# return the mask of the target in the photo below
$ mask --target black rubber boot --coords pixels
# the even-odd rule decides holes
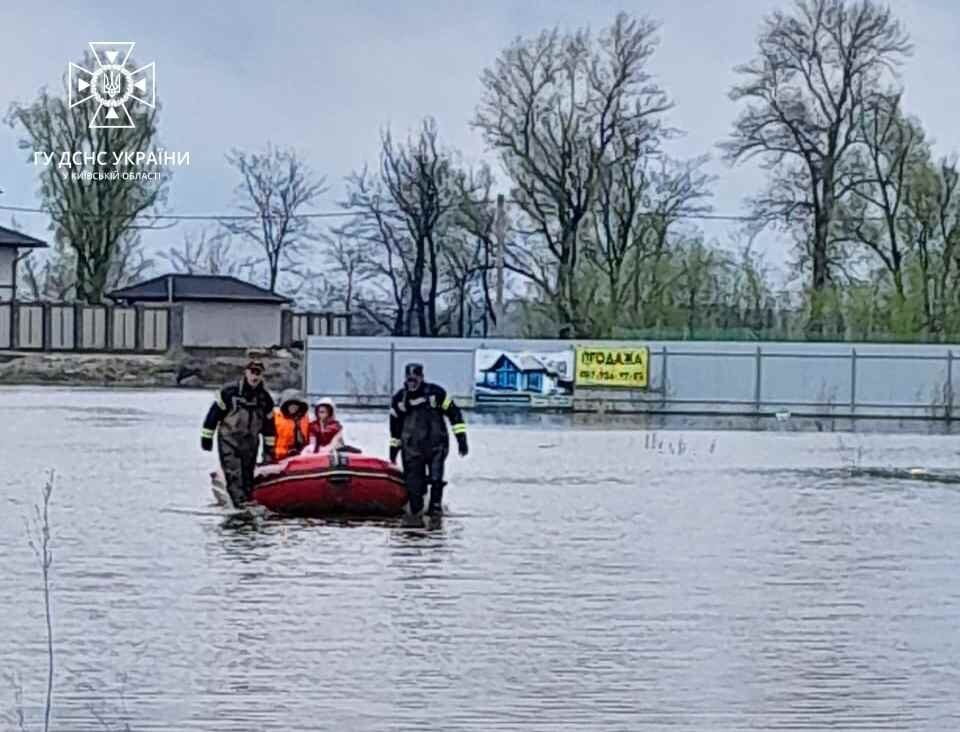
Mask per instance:
[[[408,527],[423,527],[423,520],[424,498],[423,494],[416,490],[408,491],[408,501],[404,508],[404,513],[402,517],[402,525]]]
[[[443,514],[442,501],[444,487],[447,483],[444,481],[432,482],[430,488],[430,496],[428,514],[432,516],[440,516]]]
[[[408,492],[408,502],[409,512],[414,515],[416,515],[422,512],[424,507],[423,495],[417,490]]]

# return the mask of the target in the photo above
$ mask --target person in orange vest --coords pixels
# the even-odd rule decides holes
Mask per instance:
[[[322,398],[315,406],[315,419],[310,426],[310,443],[308,452],[315,453],[328,453],[344,447],[343,432],[342,425],[335,419],[335,404],[330,398]]]
[[[291,456],[299,454],[308,445],[310,434],[309,406],[300,393],[293,389],[289,389],[283,392],[280,405],[274,412],[275,439],[274,456],[275,460],[279,461]]]

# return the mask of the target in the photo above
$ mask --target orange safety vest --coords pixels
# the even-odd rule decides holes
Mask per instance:
[[[309,442],[310,418],[305,414],[299,420],[291,419],[277,409],[274,418],[276,435],[275,448],[275,459],[282,460],[294,452],[300,452]]]

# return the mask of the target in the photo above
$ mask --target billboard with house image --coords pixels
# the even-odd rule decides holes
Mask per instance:
[[[493,349],[478,349],[475,353],[475,403],[478,408],[492,407],[548,409],[572,408],[574,380],[574,353],[572,349],[549,352],[516,352]]]

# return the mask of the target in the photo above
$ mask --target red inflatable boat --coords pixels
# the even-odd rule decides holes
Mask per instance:
[[[332,454],[308,454],[293,456],[277,463],[257,466],[252,501],[276,513],[293,516],[319,516],[343,514],[371,516],[395,516],[401,514],[407,498],[402,472],[388,461],[359,453],[337,452]],[[212,473],[214,495],[221,503],[225,503],[225,490],[221,473]]]

